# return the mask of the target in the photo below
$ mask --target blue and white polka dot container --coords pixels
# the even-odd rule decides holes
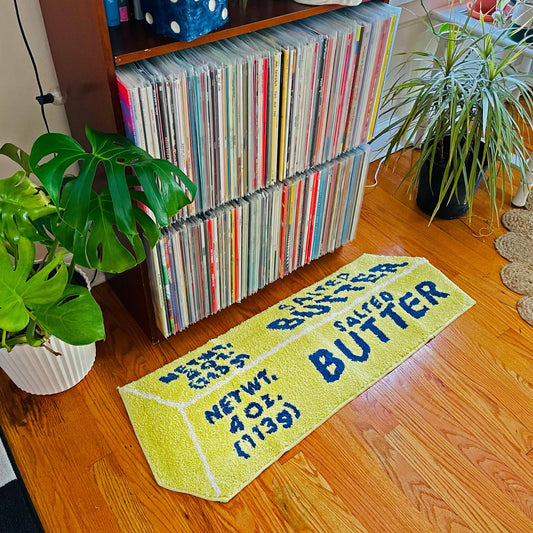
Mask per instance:
[[[146,24],[155,32],[181,41],[191,41],[220,27],[228,21],[227,0],[141,0],[141,6]]]

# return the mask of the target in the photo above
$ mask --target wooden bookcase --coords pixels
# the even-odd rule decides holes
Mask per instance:
[[[115,67],[136,61],[209,42],[308,17],[343,7],[339,5],[317,6],[306,6],[290,0],[248,0],[245,8],[240,0],[229,0],[229,21],[225,26],[192,42],[176,41],[153,33],[146,29],[143,22],[133,20],[112,28],[107,28],[103,0],[78,0],[65,2],[57,0],[39,0],[61,92],[66,96],[66,111],[72,136],[86,147],[85,126],[102,131],[124,133],[124,128],[115,75]],[[152,309],[147,267],[143,264],[137,268],[111,279],[110,284],[132,314],[154,342],[164,339],[156,325]]]
[[[115,67],[147,58],[280,24],[337,9],[343,6],[338,5],[322,6],[306,6],[290,0],[248,0],[246,8],[242,4],[242,0],[229,0],[229,22],[219,29],[191,42],[178,41],[150,32],[141,21],[133,20],[112,28],[107,28],[103,0],[79,0],[68,2],[56,0],[40,0],[44,22],[61,90],[66,97],[66,112],[73,137],[80,141],[85,139],[84,131],[86,123],[97,130],[123,132],[123,123],[115,77]]]

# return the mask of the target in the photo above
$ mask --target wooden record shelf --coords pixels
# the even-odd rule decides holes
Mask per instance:
[[[258,30],[333,10],[338,9],[343,6],[337,5],[312,6],[300,4],[291,0],[248,0],[247,6],[243,6],[242,0],[230,0],[228,4],[229,18],[227,24],[212,32],[190,42],[178,41],[151,32],[144,22],[135,20],[123,23],[115,27],[109,28],[110,40],[116,66],[121,65],[214,41]]]
[[[245,8],[241,0],[228,0],[229,22],[217,30],[190,42],[176,41],[150,31],[141,20],[122,23],[117,27],[107,28],[103,0],[77,0],[71,1],[39,0],[60,89],[66,100],[65,107],[72,136],[88,149],[89,145],[85,135],[86,125],[99,131],[125,133],[116,80],[116,67],[122,65],[171,52],[289,22],[341,8],[341,5],[314,6],[303,5],[291,0],[248,0]],[[155,343],[163,338],[156,325],[152,306],[147,265],[143,264],[110,280],[111,286],[151,339]]]

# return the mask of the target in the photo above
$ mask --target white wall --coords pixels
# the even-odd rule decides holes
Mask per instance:
[[[39,105],[35,98],[39,93],[32,65],[24,44],[17,22],[13,0],[3,0],[0,21],[0,146],[7,142],[11,142],[29,151],[34,140],[41,134],[46,132]],[[20,14],[26,35],[35,59],[45,94],[58,86],[38,0],[18,0]],[[69,133],[69,128],[63,106],[49,104],[45,106],[47,118],[51,131]],[[0,158],[0,178],[10,176],[15,168],[5,156]]]

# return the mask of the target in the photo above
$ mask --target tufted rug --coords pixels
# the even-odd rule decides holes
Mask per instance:
[[[343,406],[395,368],[474,303],[472,299],[423,258],[364,255],[333,274],[240,324],[218,338],[142,378],[119,389],[135,432],[157,482],[163,487],[218,501],[228,501],[265,469]]]

